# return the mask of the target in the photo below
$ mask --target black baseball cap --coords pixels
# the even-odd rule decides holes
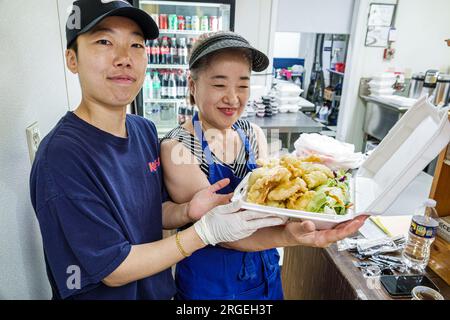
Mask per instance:
[[[217,51],[230,48],[243,48],[251,50],[252,60],[252,70],[258,72],[265,70],[269,64],[269,59],[264,53],[251,46],[247,40],[238,34],[230,31],[220,31],[211,33],[205,35],[205,40],[195,47],[194,47],[189,60],[189,67],[191,68],[203,57]]]
[[[78,0],[73,2],[73,6],[70,14],[67,20],[66,27],[67,48],[69,48],[75,39],[80,35],[89,31],[104,19],[111,16],[119,16],[129,18],[136,22],[143,31],[145,40],[156,39],[159,35],[159,30],[156,24],[149,14],[142,10],[133,6],[125,0]]]

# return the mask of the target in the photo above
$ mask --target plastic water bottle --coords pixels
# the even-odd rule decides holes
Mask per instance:
[[[145,84],[144,88],[145,88],[144,94],[144,98],[145,100],[152,99],[153,97],[153,81],[151,75],[149,71],[147,71],[146,74],[145,80]]]
[[[153,76],[152,85],[153,92],[152,97],[155,99],[160,99],[161,97],[161,82],[159,78],[158,72],[155,71]]]
[[[435,239],[437,228],[439,224],[437,220],[439,218],[435,208],[436,206],[436,200],[428,199],[417,211],[415,216],[413,216],[410,227],[408,240],[402,254],[404,262],[408,268],[420,272],[424,272],[429,260],[431,245]],[[421,215],[424,209],[425,207],[425,214]]]

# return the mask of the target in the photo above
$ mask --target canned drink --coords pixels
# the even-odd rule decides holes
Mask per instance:
[[[167,14],[160,14],[159,17],[159,28],[164,30],[167,29],[168,29],[168,18]]]
[[[185,16],[185,30],[192,30],[192,20],[191,16]]]
[[[169,26],[168,24],[168,29],[173,30],[177,30],[178,24],[178,16],[173,14],[168,16],[168,20]]]
[[[158,27],[159,29],[159,15],[157,14],[151,14],[151,17],[154,21]]]
[[[197,31],[201,30],[200,29],[200,20],[198,16],[194,15],[193,17],[192,15],[191,22],[191,29]]]
[[[217,16],[210,16],[209,19],[209,31],[214,31],[212,32],[218,31],[218,21]]]
[[[208,31],[209,25],[209,21],[208,16],[202,16],[200,20],[200,30],[203,31]]]
[[[180,15],[179,15],[177,19],[178,23],[178,30],[185,30],[185,20],[184,16]]]
[[[219,16],[218,19],[218,30],[221,31],[223,30],[223,20],[222,16]]]

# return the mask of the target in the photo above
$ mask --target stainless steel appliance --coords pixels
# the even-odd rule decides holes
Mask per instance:
[[[445,106],[449,104],[450,102],[450,75],[446,74],[442,74],[438,76],[436,88],[434,94],[433,104],[437,106]]]
[[[421,96],[424,82],[425,78],[425,73],[421,72],[422,73],[417,73],[412,75],[411,81],[410,83],[409,98],[412,98],[417,99]]]
[[[439,75],[439,71],[437,70],[429,70],[425,72],[425,77],[421,96],[426,95],[429,97],[433,95],[435,88],[436,90],[437,80]]]

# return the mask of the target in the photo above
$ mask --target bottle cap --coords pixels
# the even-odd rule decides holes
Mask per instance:
[[[436,207],[436,203],[437,204],[435,200],[431,199],[429,199],[425,201],[424,205],[428,207],[434,207],[432,208]]]

